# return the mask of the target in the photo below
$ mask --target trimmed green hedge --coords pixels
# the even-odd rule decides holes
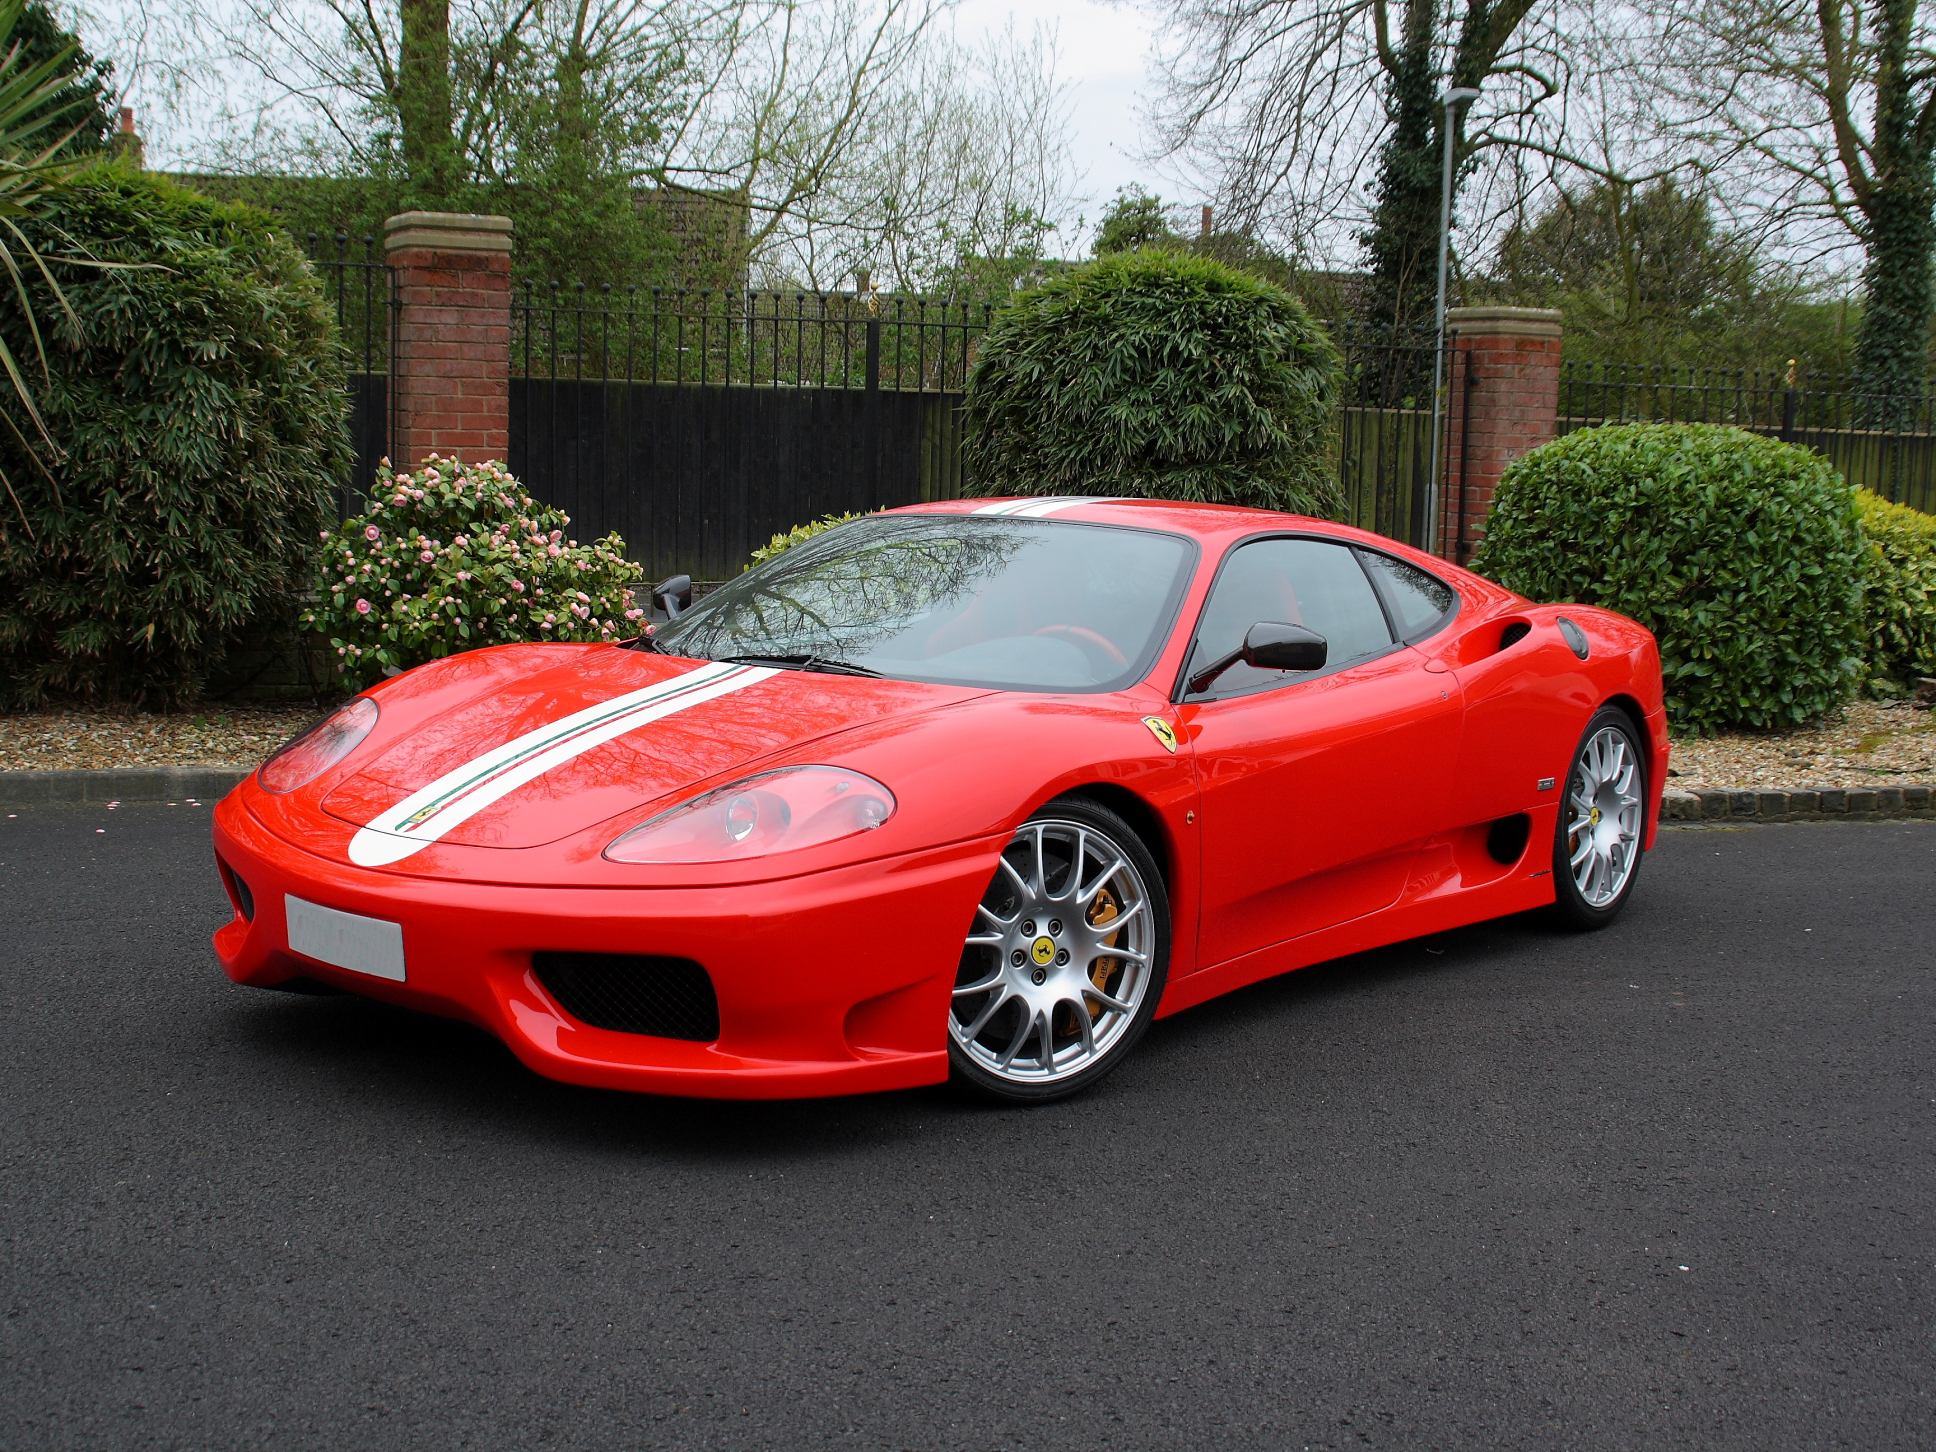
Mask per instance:
[[[1326,333],[1289,292],[1211,260],[1157,249],[1106,256],[1018,296],[996,315],[967,382],[964,464],[975,495],[1106,494],[1245,504],[1339,519],[1344,511],[1332,455],[1341,363]]]
[[[1670,717],[1677,729],[1700,734],[1735,727],[1771,728],[1807,722],[1846,702],[1861,678],[1864,635],[1862,584],[1867,555],[1852,490],[1824,459],[1810,451],[1728,427],[1642,423],[1579,431],[1536,449],[1511,464],[1501,482],[1475,569],[1538,601],[1579,601],[1620,611],[1647,626],[1659,637]]]
[[[1916,678],[1936,676],[1936,517],[1886,500],[1865,490],[1856,494],[1870,553],[1864,594],[1870,692],[1883,696],[1903,696]]]
[[[53,695],[160,705],[191,702],[234,643],[280,624],[306,576],[336,483],[351,467],[344,372],[331,311],[302,257],[261,212],[209,201],[147,174],[114,165],[60,198],[48,226],[22,225],[49,256],[76,318],[62,317],[41,278],[28,274],[52,375],[33,384],[62,457],[32,460],[14,436],[0,437],[0,466],[14,497],[0,499],[0,704],[33,704]],[[0,308],[0,327],[18,359],[35,357],[25,317]],[[142,267],[107,271],[66,259],[77,255]]]

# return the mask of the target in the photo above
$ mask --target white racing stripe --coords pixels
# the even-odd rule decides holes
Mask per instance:
[[[521,736],[453,770],[389,808],[357,832],[348,849],[351,862],[364,867],[386,866],[409,857],[522,785],[589,750],[647,724],[732,693],[779,673],[772,668],[711,662],[690,672],[580,711]]]
[[[1004,501],[977,508],[971,512],[978,515],[1039,518],[1070,508],[1101,502],[1113,502],[1114,496],[1055,496]]]

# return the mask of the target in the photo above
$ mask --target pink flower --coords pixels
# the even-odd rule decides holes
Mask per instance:
[[[367,527],[364,533],[366,539],[372,541],[377,541],[380,537],[380,531],[376,526],[372,525]]]
[[[431,550],[426,549],[420,553],[419,559],[425,563],[432,563],[435,559],[435,553]]]
[[[320,532],[319,537],[326,542],[329,538],[329,531],[325,530]]]
[[[370,603],[367,599],[359,598],[355,603],[355,608],[360,615],[368,615],[372,608]]]
[[[513,580],[509,587],[515,592],[523,593],[525,587],[523,581]]]
[[[555,543],[548,546],[547,552],[550,557],[559,557],[562,553],[561,547]]]
[[[555,543],[562,539],[562,530],[554,530],[550,533],[549,540]]]
[[[461,582],[468,582],[471,577],[470,573],[466,571],[459,571],[456,578]]]

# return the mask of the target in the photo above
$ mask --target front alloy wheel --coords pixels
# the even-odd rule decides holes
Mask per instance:
[[[1168,902],[1156,865],[1140,838],[1116,814],[1083,799],[1053,802],[1024,824],[1005,849],[963,948],[948,1026],[951,1063],[959,1080],[995,1098],[1040,1103],[1082,1090],[1113,1069],[1148,1026],[1165,982],[1169,944]]]
[[[1623,711],[1606,707],[1588,725],[1568,776],[1557,829],[1553,866],[1557,904],[1562,918],[1578,928],[1597,928],[1613,921],[1631,892],[1642,854],[1647,794],[1646,765],[1633,727]]]

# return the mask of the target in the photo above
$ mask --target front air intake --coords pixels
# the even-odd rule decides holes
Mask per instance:
[[[591,1028],[701,1042],[715,1041],[720,1033],[717,998],[710,976],[697,961],[672,957],[571,952],[537,952],[532,956],[533,969],[543,986],[572,1017]]]

